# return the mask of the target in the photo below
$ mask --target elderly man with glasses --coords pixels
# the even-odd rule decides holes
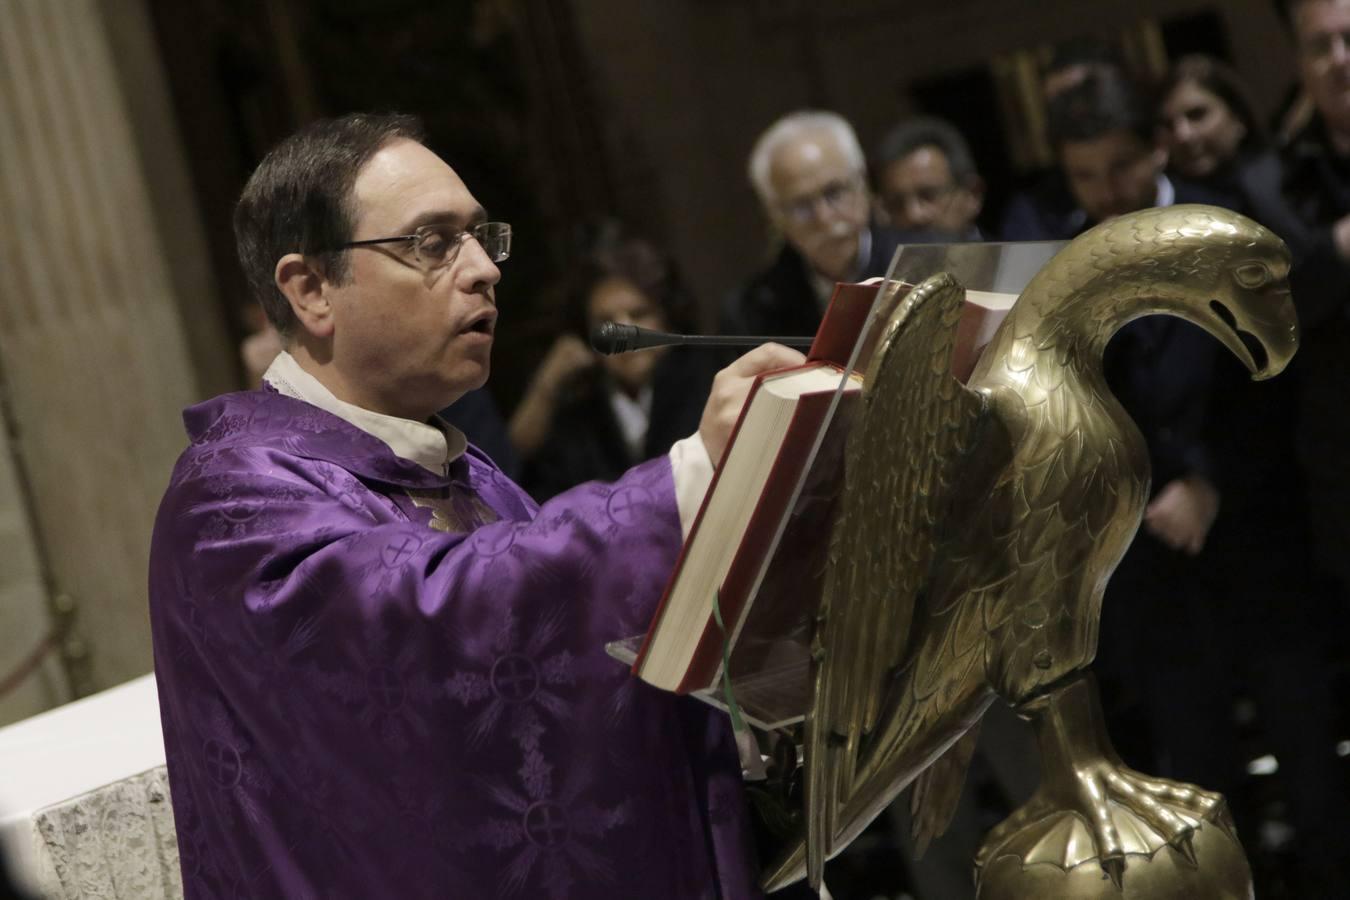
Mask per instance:
[[[150,602],[161,709],[186,897],[554,897],[744,898],[757,896],[737,752],[724,718],[693,700],[648,689],[605,655],[604,644],[645,630],[754,374],[803,359],[782,346],[759,347],[719,374],[698,433],[610,484],[590,483],[538,506],[435,412],[486,380],[498,317],[494,288],[511,248],[510,226],[490,220],[456,173],[422,143],[418,123],[405,117],[357,115],[316,123],[273,149],[244,188],[235,223],[242,268],[286,345],[257,390],[215,398],[185,412],[190,443],[174,471],[154,528]]]
[[[836,282],[856,281],[884,274],[899,244],[933,239],[922,232],[897,232],[871,223],[872,206],[866,183],[864,155],[852,127],[838,113],[800,110],[778,120],[758,138],[749,160],[748,175],[767,217],[782,237],[783,244],[770,266],[752,277],[724,308],[724,330],[745,334],[812,335],[816,331]]]

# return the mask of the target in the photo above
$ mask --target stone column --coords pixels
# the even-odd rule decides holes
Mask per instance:
[[[10,438],[11,431],[4,404],[0,402],[0,726],[32,715],[70,698],[69,683],[52,653],[21,677],[20,668],[26,669],[53,633],[55,623],[49,611],[49,599],[27,499]],[[11,675],[17,679],[6,692],[5,679]]]
[[[147,553],[153,517],[174,460],[185,442],[179,411],[232,379],[223,319],[209,288],[195,212],[143,0],[0,0],[0,355],[0,364],[18,452],[27,478],[35,540],[50,572],[50,591],[68,594],[77,606],[76,627],[89,651],[89,688],[107,687],[147,671],[152,665],[146,602]],[[0,628],[0,675],[34,637]],[[43,617],[33,611],[47,601],[31,584],[12,601],[31,628]],[[0,486],[0,522],[20,522],[13,497]]]

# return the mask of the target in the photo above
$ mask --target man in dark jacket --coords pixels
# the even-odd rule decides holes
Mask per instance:
[[[1057,151],[1075,209],[1066,211],[1058,208],[1020,217],[1016,223],[1005,223],[1004,240],[1068,240],[1107,219],[1146,208],[1170,206],[1176,203],[1207,203],[1234,209],[1233,198],[1166,175],[1167,152],[1153,141],[1153,112],[1131,80],[1121,71],[1106,68],[1089,73],[1082,81],[1055,96],[1048,108],[1050,138]]]
[[[1295,38],[1302,82],[1317,109],[1313,119],[1286,151],[1286,193],[1309,232],[1308,248],[1292,272],[1294,297],[1303,333],[1297,368],[1302,382],[1299,422],[1299,452],[1308,480],[1315,539],[1321,563],[1350,589],[1350,431],[1350,421],[1345,414],[1344,389],[1350,382],[1350,0],[1292,0],[1289,11]]]

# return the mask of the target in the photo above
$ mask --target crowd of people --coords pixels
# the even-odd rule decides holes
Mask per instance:
[[[1279,765],[1301,884],[1330,884],[1350,829],[1340,803],[1331,666],[1344,664],[1323,623],[1342,621],[1350,578],[1350,462],[1338,394],[1350,380],[1350,3],[1304,0],[1289,5],[1302,81],[1313,115],[1280,141],[1264,126],[1237,74],[1217,58],[1185,56],[1157,83],[1147,83],[1102,45],[1074,44],[1057,53],[1043,74],[1048,136],[1059,164],[1014,193],[992,228],[983,216],[986,187],[965,136],[943,119],[922,115],[899,123],[868,158],[846,119],[825,111],[792,112],[765,130],[748,155],[747,177],[782,242],[772,261],[724,299],[720,329],[737,334],[811,334],[836,283],[883,275],[898,245],[915,242],[991,240],[1068,240],[1117,215],[1180,203],[1210,203],[1247,214],[1285,239],[1293,255],[1292,285],[1303,334],[1296,365],[1274,382],[1257,384],[1204,333],[1172,317],[1149,317],[1127,326],[1110,346],[1106,363],[1110,384],[1147,438],[1154,488],[1139,534],[1107,590],[1098,669],[1121,751],[1140,769],[1206,785],[1229,795],[1244,835],[1257,835],[1263,811],[1250,807],[1235,704],[1245,699]],[[713,366],[681,349],[603,358],[586,349],[583,338],[598,321],[609,320],[665,330],[689,330],[691,304],[670,258],[612,222],[601,230],[571,283],[567,330],[551,349],[508,428],[526,487],[541,501],[583,480],[612,478],[636,462],[658,456],[694,427]],[[982,744],[997,773],[1002,756],[1027,757],[1016,735]],[[998,777],[1009,803],[1017,802],[1027,779]],[[954,879],[931,895],[957,897]]]
[[[655,896],[755,896],[735,748],[720,716],[632,681],[600,648],[645,627],[754,374],[802,359],[781,347],[761,348],[734,362],[678,348],[601,358],[585,342],[598,321],[692,332],[694,302],[669,255],[613,221],[592,229],[565,286],[564,327],[507,418],[483,390],[496,315],[492,293],[511,242],[409,120],[356,116],[316,124],[276,148],[249,182],[236,219],[241,257],[273,330],[246,348],[260,391],[218,398],[187,412],[193,443],[178,465],[156,531],[150,603],[174,802],[190,897],[227,889],[281,897],[358,884],[428,895],[445,882],[498,885],[502,871],[536,894],[594,896],[606,885],[641,878]],[[1107,378],[1148,442],[1154,489],[1137,537],[1107,590],[1098,663],[1112,733],[1129,765],[1225,792],[1249,849],[1259,842],[1265,812],[1247,801],[1241,698],[1279,762],[1298,896],[1335,896],[1350,852],[1335,728],[1329,636],[1350,590],[1350,462],[1338,391],[1350,375],[1350,0],[1292,0],[1288,7],[1311,119],[1282,139],[1271,138],[1232,71],[1214,59],[1182,58],[1160,84],[1146,86],[1109,52],[1066,50],[1044,72],[1048,135],[1059,165],[1026,184],[991,223],[975,154],[953,125],[927,115],[899,123],[868,158],[848,121],[829,111],[795,111],[772,124],[748,151],[747,177],[782,245],[718,307],[721,330],[746,335],[813,334],[836,283],[881,275],[903,243],[987,240],[1067,240],[1114,216],[1177,203],[1212,203],[1252,216],[1288,242],[1303,344],[1294,365],[1276,381],[1254,384],[1201,333],[1171,317],[1147,317],[1125,327],[1107,350]],[[988,722],[944,856],[907,866],[909,889],[925,898],[968,896],[970,854],[987,824],[980,805],[1017,805],[1036,783],[1025,726],[1012,716]],[[897,808],[885,859],[899,865],[905,814]]]

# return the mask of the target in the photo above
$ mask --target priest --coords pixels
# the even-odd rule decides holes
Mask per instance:
[[[313,124],[272,150],[246,185],[234,219],[240,258],[250,285],[286,344],[258,391],[219,396],[184,413],[191,444],[177,463],[156,520],[151,557],[150,603],[160,700],[186,897],[744,898],[758,895],[736,750],[723,717],[692,700],[650,690],[604,654],[605,642],[644,632],[753,376],[803,358],[773,344],[752,351],[718,375],[698,432],[611,484],[586,483],[539,507],[435,412],[486,381],[498,314],[493,290],[510,249],[510,227],[489,218],[453,169],[425,146],[415,119],[355,114]]]

